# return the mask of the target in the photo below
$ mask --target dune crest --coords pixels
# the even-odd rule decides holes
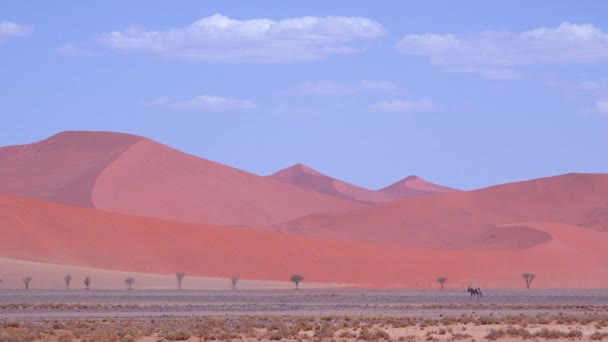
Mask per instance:
[[[346,200],[355,201],[367,204],[371,204],[376,203],[394,200],[398,198],[391,195],[366,189],[358,186],[341,181],[323,174],[301,163],[297,164],[277,172],[267,177],[272,179],[303,188]]]
[[[458,190],[443,186],[431,183],[415,175],[410,175],[403,179],[377,191],[388,194],[397,198],[411,198],[428,195],[447,192],[458,191]]]

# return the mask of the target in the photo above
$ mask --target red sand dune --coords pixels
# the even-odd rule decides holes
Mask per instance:
[[[545,222],[519,222],[514,225],[541,231],[551,236],[550,240],[522,250],[489,250],[485,249],[451,250],[412,248],[366,244],[354,241],[343,241],[278,233],[262,232],[237,228],[232,229],[130,216],[5,195],[0,195],[0,257],[49,263],[148,273],[171,274],[179,270],[195,276],[222,277],[237,274],[245,279],[284,280],[297,271],[304,274],[307,281],[322,282],[343,282],[375,287],[395,287],[426,288],[437,287],[435,280],[438,276],[447,276],[449,287],[460,288],[470,281],[475,281],[483,287],[522,287],[521,272],[532,272],[538,275],[535,287],[608,287],[608,233],[564,224]]]
[[[368,204],[394,200],[398,198],[384,193],[370,190],[332,178],[317,171],[305,165],[299,163],[287,168],[279,171],[269,176],[268,177],[282,182],[343,199],[356,201]]]
[[[565,175],[507,184],[468,192],[453,192],[383,203],[345,213],[313,215],[273,226],[274,229],[301,234],[346,239],[411,247],[424,247],[454,249],[476,248],[495,249],[523,249],[546,242],[551,238],[542,231],[525,227],[505,230],[498,225],[515,222],[535,220],[552,221],[608,231],[608,174],[569,174]]]
[[[377,191],[393,196],[396,198],[412,198],[422,196],[454,191],[458,191],[458,190],[443,186],[431,183],[415,175],[411,175],[399,181]]]
[[[64,132],[34,144],[0,148],[0,192],[72,205],[99,209],[129,214],[201,223],[229,225],[258,225],[275,223],[319,212],[347,210],[357,208],[359,204],[299,188],[180,152],[145,138],[125,134],[101,132]]]

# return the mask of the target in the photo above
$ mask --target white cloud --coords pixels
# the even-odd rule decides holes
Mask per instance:
[[[377,111],[388,112],[415,112],[430,111],[438,109],[438,106],[429,99],[420,99],[418,100],[398,100],[382,101],[377,103],[370,106],[370,109]]]
[[[58,47],[55,51],[59,54],[64,56],[79,57],[86,57],[98,55],[96,51],[90,48],[83,47],[68,43]]]
[[[317,60],[332,55],[354,53],[360,51],[363,47],[362,42],[383,36],[386,32],[385,28],[379,23],[369,19],[360,17],[303,17],[286,19],[277,21],[266,19],[234,20],[218,13],[201,19],[187,26],[164,31],[148,30],[137,27],[131,27],[123,31],[115,31],[99,35],[97,39],[98,43],[110,49],[121,52],[154,54],[165,58],[189,60],[203,62],[234,62],[267,63],[296,62]]]
[[[608,117],[608,101],[599,101],[595,103],[595,106],[585,108],[579,111],[577,114],[582,117]]]
[[[604,63],[608,62],[608,34],[604,33],[601,29],[589,24],[574,24],[566,22],[554,28],[539,28],[519,33],[515,33],[503,31],[485,31],[467,34],[408,34],[395,44],[395,49],[400,53],[406,55],[416,55],[428,57],[431,63],[442,67],[448,71],[467,72],[476,73],[484,77],[492,78],[515,79],[522,78],[523,74],[515,69],[525,66],[544,64],[571,64]]]
[[[168,107],[176,109],[205,111],[211,111],[216,110],[220,111],[227,110],[248,110],[256,108],[256,104],[252,101],[248,100],[206,95],[201,95],[187,100],[173,101],[166,97],[160,97],[147,101],[140,102],[140,105],[146,107]]]
[[[364,80],[357,83],[343,83],[327,81],[318,81],[306,82],[294,88],[290,89],[289,93],[308,95],[346,95],[372,91],[384,93],[393,93],[393,94],[402,92],[399,86],[389,81],[368,81]]]
[[[32,27],[16,23],[9,21],[0,21],[0,39],[5,36],[19,36],[28,35],[32,33],[34,29]]]

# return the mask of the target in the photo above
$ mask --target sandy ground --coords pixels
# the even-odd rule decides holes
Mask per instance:
[[[182,290],[113,290],[71,290],[0,290],[0,341],[30,341],[34,339],[45,341],[174,341],[231,340],[254,341],[281,340],[334,340],[345,341],[368,340],[421,341],[475,341],[488,340],[513,341],[530,340],[581,341],[608,339],[608,290],[488,290],[480,300],[472,300],[462,291],[410,291],[310,290],[289,290]]]
[[[83,279],[87,276],[91,276],[91,289],[122,290],[128,288],[124,280],[129,277],[134,278],[135,282],[131,287],[135,290],[147,290],[151,289],[172,290],[177,288],[176,274],[153,274],[107,270],[92,268],[41,263],[18,260],[0,258],[0,290],[24,289],[23,277],[31,276],[30,289],[34,290],[65,289],[64,275],[68,274],[72,275],[71,289],[84,289]],[[231,278],[185,276],[182,285],[183,290],[205,289],[210,290],[222,290],[231,289]],[[243,279],[239,279],[237,285],[238,289],[294,289],[294,284],[288,281],[267,281]],[[304,289],[345,287],[346,284],[303,282],[299,286]],[[8,300],[5,296],[1,301]]]

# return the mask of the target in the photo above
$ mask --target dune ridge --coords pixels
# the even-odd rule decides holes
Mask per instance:
[[[275,223],[315,213],[348,210],[356,208],[362,204],[329,196],[286,184],[181,152],[146,138],[127,134],[107,132],[63,132],[37,143],[0,148],[0,192],[20,196],[51,201],[71,205],[136,215],[200,223],[243,226],[253,226]]]
[[[335,197],[367,204],[370,204],[394,200],[398,198],[391,195],[366,189],[352,184],[341,181],[323,174],[301,163],[298,163],[294,165],[276,172],[268,177],[282,182],[300,187],[321,193]]]
[[[608,178],[608,174],[568,174],[507,184],[467,192],[452,192],[377,204],[373,206],[336,214],[328,213],[308,216],[271,227],[286,232],[317,236],[321,236],[411,247],[421,247],[455,249],[484,248],[520,249],[547,242],[547,236],[532,229],[502,230],[496,227],[509,223],[533,220],[559,222],[593,229],[608,230]]]

